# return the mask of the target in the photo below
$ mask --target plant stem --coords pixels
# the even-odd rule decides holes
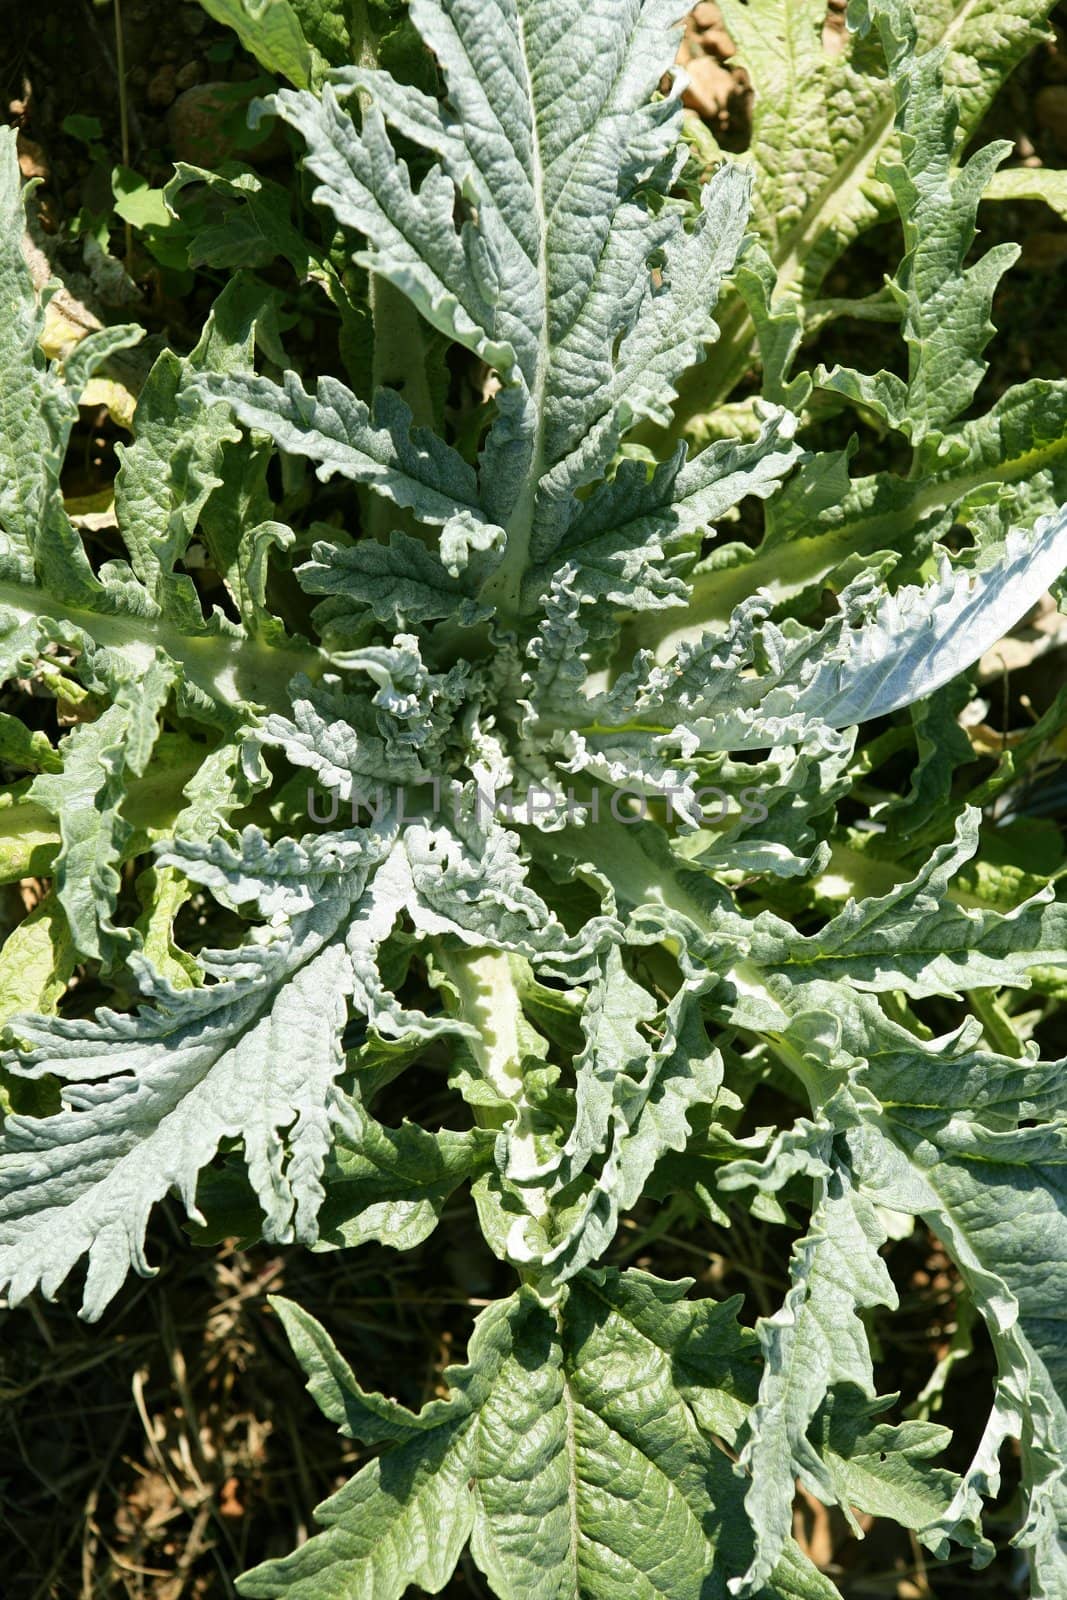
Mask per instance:
[[[130,164],[130,146],[124,39],[121,5],[121,0],[113,0],[120,125],[120,149],[122,165],[127,169]],[[133,244],[131,223],[127,220],[124,224],[125,254],[124,263],[127,273],[131,274]]]
[[[995,1051],[1012,1059],[1020,1059],[1023,1054],[1023,1045],[1015,1031],[1009,1016],[997,999],[997,991],[992,989],[972,989],[969,999],[972,1011],[981,1023],[988,1042]]]
[[[432,397],[426,371],[425,352],[419,314],[405,295],[383,277],[371,274],[369,292],[373,326],[372,394],[386,386],[400,392],[411,411],[413,426],[433,427],[434,422]],[[373,538],[383,538],[398,525],[398,509],[379,495],[370,495],[367,504],[367,530]]]

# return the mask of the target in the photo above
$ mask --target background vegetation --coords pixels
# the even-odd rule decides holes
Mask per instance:
[[[0,1315],[0,1489],[6,1552],[1,1589],[13,1600],[215,1597],[233,1594],[230,1575],[292,1547],[308,1528],[312,1506],[348,1476],[358,1455],[315,1410],[265,1295],[282,1288],[324,1321],[368,1388],[383,1388],[416,1408],[438,1388],[442,1367],[462,1353],[476,1309],[510,1288],[510,1274],[485,1250],[466,1200],[457,1201],[430,1243],[400,1256],[377,1247],[319,1255],[270,1247],[191,1249],[177,1210],[159,1209],[148,1241],[158,1278],[129,1282],[95,1329],[76,1320],[77,1292]],[[243,125],[248,100],[267,85],[260,68],[193,0],[123,0],[120,50],[111,0],[1,0],[0,90],[7,119],[19,129],[22,173],[37,180],[32,245],[67,286],[57,305],[67,319],[142,320],[151,334],[128,371],[127,397],[161,344],[190,349],[229,271],[197,259],[191,244],[202,215],[174,224],[151,195],[181,160],[213,168],[236,156],[301,200],[293,149],[277,128],[252,138]],[[901,1296],[901,1313],[874,1322],[881,1386],[924,1415],[932,1374],[951,1372],[939,1416],[955,1430],[952,1465],[963,1466],[975,1445],[993,1368],[983,1334],[958,1320],[955,1273],[935,1239],[921,1231],[893,1246],[887,1260]],[[1041,204],[1017,203],[984,208],[982,248],[1002,237],[1023,242],[1022,261],[1001,289],[983,407],[1012,383],[1067,370],[1067,225]],[[721,1296],[744,1288],[752,1318],[782,1301],[789,1234],[737,1213],[730,1233],[687,1227],[669,1203],[648,1204],[624,1225],[608,1259],[670,1276],[693,1275],[699,1292]],[[983,1573],[931,1562],[899,1529],[875,1526],[861,1545],[838,1516],[798,1498],[796,1535],[851,1600],[1022,1596],[1022,1562],[1007,1554]],[[981,674],[982,709],[971,722],[975,783],[1067,685],[1067,644],[1037,615]],[[1054,14],[1056,42],[1038,47],[1002,90],[975,141],[1006,136],[1022,164],[1067,164],[1067,7]],[[277,333],[306,376],[350,370],[363,359],[358,321],[343,327],[335,307],[281,262],[258,269],[277,291]],[[722,64],[731,51],[714,5],[702,3],[691,17],[683,49],[692,79],[688,103],[728,149],[745,148],[749,98],[743,74]],[[123,394],[115,391],[84,407],[64,486],[102,560],[109,553],[107,519],[98,522],[122,436]],[[1067,743],[1061,734],[1010,799],[1020,818],[1015,847],[1050,871],[1062,863]],[[876,290],[901,253],[895,223],[869,232],[832,273],[826,293],[854,297]],[[1053,1000],[1024,1026],[1050,1056],[1067,1053],[1063,1003]],[[441,1080],[429,1073],[405,1080],[405,1111],[432,1127]],[[29,880],[0,890],[0,931],[6,933],[40,897],[40,883]],[[813,359],[848,361],[855,324],[838,324],[813,347]],[[488,1593],[469,1564],[445,1591],[454,1599]],[[1010,1470],[998,1516],[1005,1542],[1015,1527]],[[911,766],[882,768],[907,791]],[[839,5],[829,5],[828,36],[844,26]],[[877,323],[863,325],[865,342],[883,337]]]

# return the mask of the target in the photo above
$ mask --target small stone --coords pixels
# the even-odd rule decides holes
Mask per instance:
[[[689,83],[683,94],[683,101],[685,105],[695,111],[706,121],[715,122],[723,116],[737,89],[736,79],[719,61],[710,56],[698,56],[685,63],[685,70],[689,78]]]
[[[691,16],[692,23],[700,37],[700,43],[703,50],[726,61],[736,53],[736,47],[726,28],[718,7],[709,0],[703,0],[696,7]]]
[[[276,119],[263,141],[248,149],[238,147],[238,140],[245,108],[254,96],[252,91],[247,91],[247,101],[242,97],[235,98],[235,85],[215,81],[197,84],[184,91],[175,101],[168,114],[169,133],[176,159],[193,165],[212,167],[225,160],[234,158],[254,164],[271,160],[284,153],[286,147],[285,126]]]
[[[208,20],[206,13],[197,8],[188,7],[180,13],[180,24],[184,32],[191,37],[196,38],[203,32]]]
[[[723,19],[717,5],[710,0],[702,0],[694,8],[692,14],[693,23],[698,31],[707,31],[721,26]]]
[[[718,27],[701,35],[701,42],[706,52],[726,62],[736,54],[736,46],[733,40],[724,27]]]
[[[37,179],[47,182],[50,176],[50,165],[44,149],[40,144],[26,136],[23,132],[19,131],[17,135],[17,152],[20,171],[24,179]]]
[[[162,109],[171,105],[177,93],[176,80],[176,69],[172,63],[164,63],[152,77],[147,87],[146,98],[149,105]]]
[[[1045,86],[1038,91],[1034,102],[1036,119],[1040,127],[1052,134],[1059,141],[1067,144],[1067,85],[1055,84]]]
[[[847,43],[847,34],[845,13],[834,9],[832,5],[828,9],[822,31],[822,42],[824,50],[829,54],[841,54],[845,48]]]
[[[232,140],[224,130],[233,108],[233,101],[227,96],[228,85],[216,82],[206,82],[188,88],[175,100],[168,117],[170,135],[176,159],[193,165],[210,166],[233,155]]]
[[[198,60],[194,59],[181,67],[177,72],[175,80],[176,88],[180,93],[201,82],[205,74],[203,64]]]

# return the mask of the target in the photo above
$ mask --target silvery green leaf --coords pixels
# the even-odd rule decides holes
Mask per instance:
[[[338,548],[321,542],[314,547],[311,560],[300,569],[300,582],[309,593],[328,596],[315,615],[327,632],[340,635],[347,626],[355,630],[369,610],[379,622],[397,621],[403,627],[456,615],[465,626],[488,619],[489,609],[476,603],[463,574],[449,574],[440,556],[420,541],[397,531],[386,546],[369,540]]]
[[[448,1368],[449,1398],[431,1401],[419,1414],[361,1389],[324,1330],[308,1314],[284,1301],[275,1301],[318,1404],[345,1433],[384,1444],[381,1453],[317,1510],[322,1530],[293,1555],[260,1565],[240,1581],[242,1595],[307,1600],[334,1589],[397,1600],[411,1584],[433,1593],[446,1583],[465,1545],[501,1600],[553,1600],[562,1593],[598,1595],[610,1600],[666,1593],[697,1600],[745,1562],[747,1537],[740,1509],[741,1487],[725,1454],[702,1429],[712,1418],[735,1416],[746,1363],[732,1305],[683,1302],[684,1286],[665,1285],[643,1273],[602,1271],[577,1277],[560,1312],[549,1312],[527,1288],[481,1313],[469,1345],[467,1365]],[[834,1589],[790,1542],[764,1595],[770,1600],[830,1600]]]
[[[590,598],[600,596],[618,606],[639,610],[681,603],[687,591],[671,570],[675,551],[684,557],[695,533],[706,534],[717,520],[747,496],[770,497],[799,457],[799,449],[793,442],[794,421],[790,413],[773,410],[763,421],[757,438],[751,442],[719,441],[686,461],[683,451],[650,472],[641,462],[622,460],[615,475],[586,499],[559,544],[528,574],[527,589],[531,610],[551,581],[553,571],[564,559],[581,574],[583,593]]]
[[[974,1049],[965,1037],[923,1043],[891,1023],[867,1001],[842,1007],[837,988],[842,1044],[865,1059],[857,1081],[878,1099],[848,1138],[858,1179],[881,1204],[923,1216],[946,1245],[985,1320],[996,1353],[999,1375],[993,1406],[972,1463],[948,1509],[921,1532],[926,1543],[943,1551],[948,1537],[974,1543],[982,1496],[997,1492],[1000,1447],[1007,1436],[1021,1438],[1027,1491],[1026,1519],[1017,1541],[1032,1553],[1035,1593],[1052,1600],[1062,1583],[1067,1503],[1064,1462],[1067,1445],[1062,1342],[1057,1329],[1067,1261],[1067,1214],[1063,1182],[1067,1150],[1059,1109],[1062,1062],[1010,1061]],[[1018,1124],[1034,1116],[1048,1119],[1032,1127]],[[888,1105],[884,1118],[874,1105]]]
[[[319,686],[299,678],[295,681],[293,707],[291,716],[272,715],[263,725],[264,742],[279,746],[293,765],[310,770],[318,782],[338,796],[342,802],[373,803],[382,785],[415,784],[430,778],[417,749],[390,741],[372,719],[364,713],[358,726],[352,702],[328,680]],[[337,811],[334,807],[327,820],[333,822]]]
[[[752,139],[746,159],[755,173],[755,221],[772,269],[764,293],[765,301],[808,300],[817,293],[829,269],[858,237],[892,211],[894,196],[883,170],[899,161],[900,147],[892,88],[881,53],[854,32],[880,7],[853,5],[850,31],[830,48],[822,42],[825,17],[818,0],[772,0],[755,11],[742,0],[724,0],[721,8],[726,31],[737,47],[736,63],[744,66],[754,90]],[[971,138],[999,86],[1043,35],[1050,8],[1047,0],[934,1],[908,11],[918,29],[918,55],[944,51],[943,71],[948,92],[957,98],[962,138]],[[688,437],[706,436],[717,405],[744,374],[756,327],[747,307],[734,300],[723,310],[724,335],[714,386],[696,375],[685,384],[679,409]]]
[[[709,873],[764,872],[780,877],[811,876],[818,872],[828,851],[826,838],[836,802],[849,789],[852,751],[846,743],[839,751],[809,748],[775,751],[760,763],[733,761],[727,756],[702,762],[697,796],[704,801],[704,826],[694,835],[674,841],[675,852],[688,862]]]
[[[821,1461],[806,1434],[829,1389],[849,1383],[873,1400],[873,1369],[867,1333],[858,1311],[880,1304],[896,1306],[896,1292],[877,1247],[885,1240],[870,1202],[855,1190],[847,1170],[826,1158],[817,1186],[810,1230],[795,1246],[790,1271],[790,1288],[782,1309],[757,1325],[766,1360],[758,1400],[751,1419],[751,1436],[739,1460],[751,1476],[745,1506],[755,1531],[755,1553],[746,1574],[730,1582],[733,1594],[751,1594],[769,1578],[790,1530],[793,1480],[799,1472],[816,1485],[820,1498],[831,1503],[838,1497],[833,1474]]]
[[[16,1301],[38,1285],[53,1293],[81,1256],[90,1258],[83,1303],[86,1317],[98,1317],[132,1266],[147,1274],[142,1242],[150,1208],[174,1184],[193,1215],[197,1177],[224,1139],[240,1137],[269,1237],[315,1239],[321,1174],[337,1104],[335,1082],[344,1065],[340,1036],[353,977],[342,936],[353,901],[357,903],[389,843],[368,838],[350,843],[345,858],[323,861],[314,906],[304,898],[284,931],[263,942],[202,957],[213,985],[176,991],[142,962],[137,967],[148,1006],[134,1017],[104,1011],[93,1021],[16,1018],[8,1026],[20,1049],[9,1057],[10,1069],[33,1077],[49,1072],[62,1081],[65,1108],[53,1118],[8,1118],[0,1206],[0,1273]],[[186,875],[196,876],[198,862],[189,853],[179,858]]]
[[[198,346],[186,360],[166,351],[155,362],[139,398],[132,445],[118,445],[119,467],[115,482],[115,505],[135,573],[156,606],[189,633],[205,631],[201,604],[189,575],[175,572],[176,563],[185,555],[203,509],[213,491],[221,485],[222,448],[240,439],[234,424],[217,412],[201,410],[192,422],[182,403],[196,375],[207,367],[224,372],[246,366],[251,358],[256,320],[264,312],[264,290],[237,275],[218,299]]]
[[[669,424],[676,376],[702,358],[704,346],[718,336],[718,326],[711,316],[724,277],[737,256],[748,212],[748,187],[737,167],[725,163],[702,191],[701,210],[690,234],[679,230],[663,244],[664,288],[651,294],[620,342],[612,374],[605,374],[598,414],[590,417],[588,404],[581,418],[583,434],[552,467],[543,480],[543,495],[551,500],[602,471],[620,437],[639,419]],[[542,550],[546,533],[537,527],[530,547],[536,555]],[[549,461],[556,457],[560,448],[549,430]]]
[[[59,477],[81,390],[93,370],[107,355],[138,341],[142,330],[131,328],[100,330],[86,340],[67,374],[45,358],[39,344],[44,326],[45,309],[38,297],[21,247],[25,226],[21,178],[14,131],[5,129],[0,137],[0,288],[5,308],[0,352],[5,378],[0,427],[0,574],[6,585],[31,585],[40,577],[63,598],[77,601],[97,587],[81,544],[62,506]]]
[[[885,1516],[913,1529],[927,1528],[950,1504],[960,1485],[955,1475],[932,1462],[947,1446],[951,1430],[928,1422],[907,1421],[897,1424],[875,1420],[886,1409],[891,1397],[868,1402],[857,1389],[846,1386],[829,1395],[809,1433],[823,1463],[833,1478],[837,1503],[879,1516]]]
[[[917,29],[913,11],[893,0],[869,6],[883,42],[894,92],[900,153],[883,166],[902,219],[906,252],[897,276],[888,284],[901,312],[903,336],[910,352],[907,382],[883,371],[871,378],[841,367],[818,380],[880,412],[892,426],[903,430],[918,448],[931,434],[935,438],[969,405],[986,368],[982,355],[993,332],[991,304],[999,279],[1019,254],[1014,245],[996,246],[963,271],[960,265],[974,239],[976,209],[994,171],[1011,147],[1005,143],[986,144],[954,172],[959,116],[956,99],[946,93],[942,68],[944,50],[917,52]]]
[[[325,1166],[323,1180],[326,1196],[320,1215],[319,1249],[333,1247],[350,1248],[375,1238],[395,1249],[412,1248],[434,1231],[446,1202],[462,1183],[474,1179],[491,1163],[494,1137],[488,1130],[474,1129],[463,1133],[446,1130],[431,1132],[407,1120],[395,1128],[376,1123],[363,1109],[348,1102],[342,1106],[341,1124]]]
[[[706,699],[694,702],[688,728],[695,745],[712,750],[737,750],[803,742],[841,728],[888,714],[935,692],[968,668],[1019,621],[1067,566],[1067,507],[1038,520],[1031,534],[1016,528],[1000,543],[986,545],[971,568],[954,566],[944,557],[938,581],[886,592],[874,586],[870,573],[842,592],[842,613],[817,633],[791,624],[785,631],[766,623],[759,636],[770,657],[769,668],[721,697],[721,711]],[[736,613],[724,638],[744,661],[755,639],[751,601]],[[661,685],[670,680],[645,672],[637,707],[647,716],[665,699]],[[705,633],[697,640],[680,644],[677,659],[699,668],[710,649],[724,648]]]
[[[747,209],[747,184],[727,165],[706,188],[699,212],[687,221],[671,206],[653,215],[640,186],[668,172],[678,113],[676,96],[650,102],[651,91],[670,63],[669,8],[657,0],[616,8],[606,31],[593,16],[552,14],[549,6],[495,5],[492,27],[478,8],[423,0],[413,17],[443,68],[449,95],[443,106],[376,69],[339,72],[320,98],[284,90],[269,104],[303,133],[318,200],[369,243],[357,260],[406,294],[426,319],[495,366],[503,383],[483,457],[481,497],[435,474],[432,484],[403,465],[402,422],[387,441],[350,394],[322,379],[316,405],[289,374],[284,391],[257,379],[213,385],[213,394],[230,398],[243,422],[265,427],[283,447],[312,455],[322,473],[345,470],[445,528],[445,566],[457,571],[460,561],[448,532],[457,513],[467,520],[480,550],[497,543],[489,528],[503,528],[503,556],[484,593],[508,620],[520,609],[528,564],[546,560],[580,509],[573,491],[601,475],[625,432],[640,418],[667,419],[676,378],[717,334],[712,311],[722,278],[737,255]],[[388,124],[438,158],[417,188],[389,141]],[[546,87],[557,69],[569,81],[566,97]],[[472,208],[468,220],[453,221],[458,195]],[[359,124],[341,105],[344,97],[359,103]],[[453,493],[451,512],[436,496]]]
[[[578,1080],[575,1123],[563,1150],[559,1171],[537,1175],[552,1188],[568,1187],[595,1154],[603,1154],[594,1173],[590,1173],[578,1200],[568,1208],[561,1237],[551,1239],[547,1248],[525,1254],[516,1239],[510,1240],[512,1257],[535,1266],[544,1283],[566,1281],[603,1254],[617,1231],[619,1217],[637,1203],[657,1162],[669,1151],[683,1152],[691,1134],[687,1113],[696,1103],[713,1104],[722,1081],[722,1061],[710,1044],[701,1018],[699,982],[681,986],[662,1018],[660,1041],[651,1048],[637,1035],[635,1053],[615,1075],[608,1099],[597,1079],[603,1078],[612,1051],[593,1052],[590,1044],[607,1022],[604,1011],[615,1012],[614,1026],[618,1029],[618,974],[602,996],[592,992],[586,1008],[597,1007],[596,1021],[582,1020],[588,1042],[574,1065]]]
[[[938,583],[904,588],[882,599],[864,627],[848,634],[849,659],[836,659],[830,651],[797,697],[796,709],[839,727],[885,714],[927,696],[958,675],[1010,630],[1067,566],[1067,511],[1066,507],[1055,515],[1037,520],[1032,534],[1010,533],[1002,548],[983,551],[973,571],[954,570],[944,561]]]
[[[568,1174],[581,1171],[593,1153],[605,1145],[610,1127],[610,1110],[616,1085],[622,1076],[638,1076],[642,1065],[650,1053],[647,1034],[641,1031],[641,1024],[649,1024],[657,1011],[651,995],[627,974],[618,947],[611,947],[605,955],[602,978],[590,988],[582,1018],[584,1048],[575,1065],[577,1084],[575,1124],[564,1151]]]
[[[175,991],[140,960],[136,968],[149,1006],[133,1017],[105,1011],[94,1021],[20,1017],[8,1024],[18,1048],[8,1053],[9,1070],[33,1077],[49,1072],[63,1081],[66,1110],[48,1119],[10,1118],[5,1127],[5,1160],[0,1177],[0,1274],[18,1300],[39,1283],[51,1295],[81,1256],[89,1254],[85,1315],[98,1316],[132,1266],[148,1271],[141,1248],[148,1211],[173,1183],[192,1213],[198,1174],[224,1138],[240,1137],[269,1238],[315,1240],[323,1191],[320,1177],[341,1110],[336,1082],[345,1062],[340,1043],[348,995],[377,1028],[396,1037],[412,1031],[430,1036],[446,1025],[400,1006],[377,970],[378,952],[403,910],[421,935],[451,935],[473,945],[494,944],[581,965],[597,929],[572,938],[526,883],[510,837],[460,812],[454,824],[386,825],[271,845],[256,829],[247,829],[237,849],[222,841],[184,842],[159,857],[236,908],[255,906],[270,922],[259,940],[200,958],[212,985]]]
[[[113,919],[120,880],[116,865],[133,828],[121,812],[130,775],[143,776],[152,756],[159,729],[159,718],[173,685],[174,673],[169,664],[155,659],[137,682],[124,678],[116,687],[114,698],[96,721],[76,724],[61,741],[62,771],[41,773],[28,793],[57,817],[62,844],[54,866],[56,892],[80,955],[98,959],[111,955],[127,935],[116,928]]]
[[[399,507],[410,508],[421,521],[443,525],[464,510],[480,523],[492,523],[479,504],[475,474],[459,455],[427,429],[412,429],[410,409],[395,392],[381,389],[371,410],[335,378],[320,378],[313,396],[308,394],[295,373],[287,373],[282,386],[249,373],[228,375],[210,373],[198,383],[207,398],[226,401],[243,424],[269,435],[282,449],[312,458],[319,478],[327,479],[335,473],[369,484]]]
[[[817,933],[806,937],[772,913],[762,913],[745,926],[739,921],[730,924],[762,970],[787,974],[791,985],[846,977],[854,989],[887,992],[895,989],[917,998],[958,993],[967,989],[1011,985],[1026,988],[1030,969],[1062,965],[1067,951],[1067,910],[1048,888],[1007,913],[957,906],[947,896],[953,877],[974,854],[978,842],[979,814],[967,807],[958,821],[955,840],[936,848],[916,876],[883,896],[852,900]]]

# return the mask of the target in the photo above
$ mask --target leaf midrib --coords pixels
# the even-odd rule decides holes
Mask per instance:
[[[638,618],[628,637],[639,647],[654,648],[659,662],[672,656],[680,643],[697,641],[707,627],[727,620],[736,605],[760,588],[768,589],[776,605],[799,595],[832,572],[838,561],[847,555],[869,556],[881,548],[892,547],[925,516],[949,509],[975,490],[990,484],[1010,484],[1031,478],[1067,453],[1067,434],[993,465],[918,483],[912,502],[881,514],[856,516],[822,533],[784,541],[767,549],[758,549],[749,561],[697,574],[683,624],[664,635],[662,627],[670,611],[648,613]]]
[[[531,456],[520,495],[505,526],[506,542],[503,560],[483,590],[483,598],[494,605],[505,628],[517,626],[521,591],[528,563],[537,491],[544,469],[545,443],[545,399],[551,351],[549,326],[548,216],[545,205],[545,177],[538,118],[524,22],[520,9],[516,5],[516,25],[526,93],[530,110],[531,185],[537,215],[540,222],[536,268],[540,299],[536,370],[529,398],[535,420]]]
[[[231,706],[235,698],[288,710],[290,702],[285,690],[291,677],[301,672],[317,678],[324,664],[320,651],[310,646],[284,649],[234,634],[188,635],[161,616],[149,617],[93,610],[65,602],[39,588],[8,580],[0,582],[0,607],[15,613],[21,625],[40,617],[73,624],[96,643],[121,652],[137,670],[143,670],[147,659],[160,650],[181,665],[190,680],[212,697]]]

